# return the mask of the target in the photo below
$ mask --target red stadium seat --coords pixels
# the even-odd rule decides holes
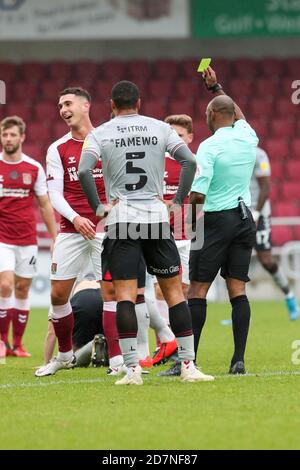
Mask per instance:
[[[275,138],[277,139],[267,139],[265,142],[265,149],[268,154],[271,161],[272,163],[272,160],[281,160],[289,157],[290,153],[289,146],[287,140],[285,139]]]
[[[252,94],[253,88],[253,83],[254,83],[252,79],[244,78],[243,79],[239,78],[234,78],[230,83],[230,93],[228,92],[231,96],[233,96],[238,102],[241,97],[245,96],[249,96]]]
[[[218,77],[220,77],[220,81],[224,81],[231,74],[232,70],[232,65],[230,61],[226,59],[216,58],[218,59],[214,59],[213,64],[213,68],[214,68],[216,72]]]
[[[273,203],[279,200],[280,194],[280,186],[276,183],[272,182],[271,185],[270,198],[272,203]]]
[[[283,74],[284,70],[284,63],[282,60],[274,58],[266,58],[262,60],[261,59],[259,66],[261,75],[268,78],[268,79],[281,76]]]
[[[106,105],[104,101],[94,102],[92,107],[91,110],[90,117],[91,115],[91,120],[94,126],[98,126],[103,123],[109,121],[111,117],[111,112],[110,103],[108,99],[106,103]]]
[[[282,185],[281,193],[283,200],[291,202],[296,201],[294,202],[298,202],[300,199],[300,187],[299,183],[291,182],[283,182]]]
[[[47,76],[48,80],[51,79],[67,82],[71,76],[72,72],[72,64],[64,61],[53,61],[48,65],[48,69]]]
[[[194,137],[195,141],[198,141],[198,146],[199,144],[199,143],[211,136],[211,133],[204,119],[200,119],[198,120],[194,120],[193,123],[194,133]]]
[[[285,169],[285,173],[289,179],[289,180],[294,181],[299,181],[300,177],[300,160],[298,161],[292,161],[294,160],[286,162],[284,167]]]
[[[61,120],[54,123],[52,133],[53,135],[53,140],[58,140],[69,132],[69,128],[68,127],[64,122],[64,121]]]
[[[260,139],[264,139],[269,136],[269,124],[267,120],[263,118],[259,118],[255,119],[249,119],[249,122],[252,127],[255,131],[257,135]]]
[[[198,119],[202,118],[206,123],[206,113],[207,105],[209,104],[211,96],[207,96],[205,99],[197,100],[195,101],[194,110],[195,119],[200,118]]]
[[[156,77],[162,79],[175,79],[179,74],[179,65],[176,60],[166,59],[164,60],[158,60],[154,63],[153,70]]]
[[[26,141],[32,143],[41,143],[50,141],[52,138],[52,129],[47,124],[46,126],[44,122],[30,122],[27,127],[26,132]]]
[[[195,58],[191,59],[186,59],[182,61],[181,60],[180,68],[182,76],[188,78],[195,79],[195,74],[199,65],[200,61],[199,59],[193,59]]]
[[[15,100],[17,101],[28,102],[32,103],[34,101],[40,98],[39,89],[39,85],[36,83],[26,82],[20,81],[15,83],[13,91],[13,95]]]
[[[36,144],[30,144],[25,142],[23,148],[24,153],[30,157],[38,161],[44,165],[45,165],[46,158],[46,154],[42,145]]]
[[[298,240],[296,241],[300,240],[300,226],[296,226],[295,228],[294,226],[294,240]]]
[[[10,82],[14,81],[18,79],[18,66],[15,64],[8,62],[0,62],[0,80],[2,80],[7,83]]]
[[[288,59],[287,59],[284,65],[284,69],[285,73],[286,76],[290,76],[293,80],[295,79],[299,79],[300,75],[300,62],[298,58],[290,58]]]
[[[163,119],[166,117],[167,113],[166,109],[166,105],[157,100],[155,101],[149,101],[145,102],[142,106],[142,114],[151,117],[158,119]]]
[[[55,104],[44,102],[38,102],[35,106],[35,120],[37,121],[41,120],[43,122],[47,121],[50,122],[58,118],[59,117],[59,113],[57,105]]]
[[[293,231],[291,227],[286,227],[274,226],[272,229],[272,240],[274,245],[277,246],[281,246],[288,242],[293,240]]]
[[[93,98],[99,101],[102,99],[106,99],[111,96],[111,92],[113,84],[112,80],[104,79],[106,80],[99,80],[95,83],[94,87]]]
[[[271,121],[271,136],[276,138],[279,137],[284,138],[289,137],[293,137],[295,131],[295,127],[294,122],[295,121],[282,118],[276,118]]]
[[[145,79],[151,76],[152,66],[150,62],[149,61],[140,59],[141,60],[132,60],[127,63],[127,72],[129,79],[135,81],[136,78],[141,78]]]
[[[234,72],[237,76],[251,79],[251,78],[255,77],[258,71],[258,63],[256,60],[252,59],[245,59],[241,58],[234,61],[233,62]]]
[[[292,103],[291,99],[291,95],[285,98],[281,98],[276,101],[276,113],[278,117],[287,118],[294,116],[296,116],[300,117],[300,106],[298,106]]]
[[[299,160],[300,160],[300,138],[296,138],[292,140],[291,145],[291,155],[292,159]]]
[[[45,66],[44,64],[37,62],[28,62],[20,65],[19,70],[22,80],[34,82],[39,82],[46,78],[47,72],[46,64]]]
[[[149,98],[158,99],[165,99],[169,98],[172,94],[174,90],[174,85],[172,81],[160,79],[150,80],[148,87],[149,93]]]
[[[199,81],[190,79],[179,79],[178,81],[177,79],[175,86],[174,97],[177,97],[178,99],[182,98],[191,97],[189,98],[195,97],[197,100],[200,96],[200,89],[201,91],[200,85],[202,85]]]
[[[278,217],[293,217],[300,216],[300,211],[298,207],[294,204],[289,202],[279,202],[275,204],[274,204],[272,208],[272,210],[273,216]]]
[[[280,94],[281,88],[281,82],[280,85],[280,89],[278,81],[270,78],[258,78],[255,82],[254,89],[254,93],[262,97],[272,97],[277,96]]]
[[[283,166],[281,162],[277,162],[273,161],[271,164],[271,171],[272,181],[275,180],[279,180],[284,179],[285,175],[284,173],[283,175]]]
[[[101,63],[101,73],[99,77],[100,79],[102,76],[113,80],[113,81],[117,81],[126,79],[126,64],[123,62],[115,60],[109,60]]]
[[[73,64],[72,76],[72,80],[75,79],[80,79],[88,77],[91,81],[97,78],[99,74],[99,67],[98,63],[88,60],[81,60],[83,61],[78,61]]]
[[[43,101],[48,101],[52,103],[57,104],[58,102],[59,93],[65,88],[64,83],[59,81],[59,80],[51,81],[46,81],[41,84],[41,97]]]
[[[6,110],[6,113],[4,113],[8,116],[16,115],[20,117],[26,122],[27,122],[32,119],[32,111],[30,106],[25,104],[17,103],[15,103],[11,102],[13,103],[9,103],[5,106]]]
[[[194,107],[190,100],[173,100],[168,103],[167,109],[167,113],[172,115],[173,114],[186,114],[192,117],[194,113]]]
[[[250,99],[248,111],[247,110],[252,118],[259,118],[263,117],[265,118],[272,117],[273,115],[274,110],[273,101],[269,99],[263,99],[255,98],[251,100]]]

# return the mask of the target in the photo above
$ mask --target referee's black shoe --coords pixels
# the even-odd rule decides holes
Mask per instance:
[[[232,375],[245,375],[246,373],[245,366],[244,362],[240,361],[239,361],[230,367],[229,374]]]

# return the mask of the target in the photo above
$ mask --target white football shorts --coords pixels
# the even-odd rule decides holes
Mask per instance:
[[[80,234],[74,233],[60,233],[57,237],[54,247],[52,258],[52,260],[50,280],[67,280],[77,278],[82,272],[86,270],[87,265],[91,262],[97,282],[102,279],[101,258],[103,241],[106,233],[97,233],[96,238],[92,240],[85,240]]]
[[[23,278],[32,279],[36,275],[37,269],[37,259],[38,249],[37,245],[24,246],[10,245],[4,243],[0,243],[0,272],[8,271],[12,271],[18,276]]]

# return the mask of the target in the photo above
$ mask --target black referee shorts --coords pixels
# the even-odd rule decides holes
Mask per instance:
[[[145,261],[149,274],[164,278],[171,278],[181,273],[181,263],[180,258],[169,224],[154,224],[150,225],[136,224],[118,224],[114,226],[109,226],[108,231],[103,243],[102,262],[102,266],[103,280],[127,280],[138,279],[140,271],[141,263]]]
[[[238,207],[236,209],[214,212],[206,212],[204,218],[204,246],[199,250],[193,250],[193,242],[192,240],[189,266],[190,270],[190,280],[193,281],[209,283],[214,280],[220,269],[223,278],[231,278],[240,280],[246,282],[250,280],[248,276],[252,250],[255,244],[256,227],[250,210],[247,209],[249,218],[243,221],[241,218]]]

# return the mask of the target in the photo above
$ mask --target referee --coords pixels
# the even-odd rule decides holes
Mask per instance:
[[[206,299],[208,291],[219,270],[226,281],[228,292],[232,307],[233,338],[235,348],[230,367],[229,374],[245,374],[244,357],[249,328],[251,311],[246,292],[245,284],[249,281],[248,274],[252,250],[255,243],[256,227],[249,207],[251,207],[250,182],[255,163],[258,140],[255,132],[246,121],[242,112],[230,97],[226,96],[218,82],[214,71],[210,66],[203,75],[207,87],[216,96],[209,104],[206,111],[208,125],[213,135],[201,144],[196,157],[198,165],[201,169],[201,176],[195,179],[191,190],[190,201],[191,205],[204,204],[204,243],[201,249],[196,249],[196,239],[192,242],[190,258],[190,281],[189,304],[192,315],[195,352],[196,356],[202,329],[206,320],[207,303]]]

